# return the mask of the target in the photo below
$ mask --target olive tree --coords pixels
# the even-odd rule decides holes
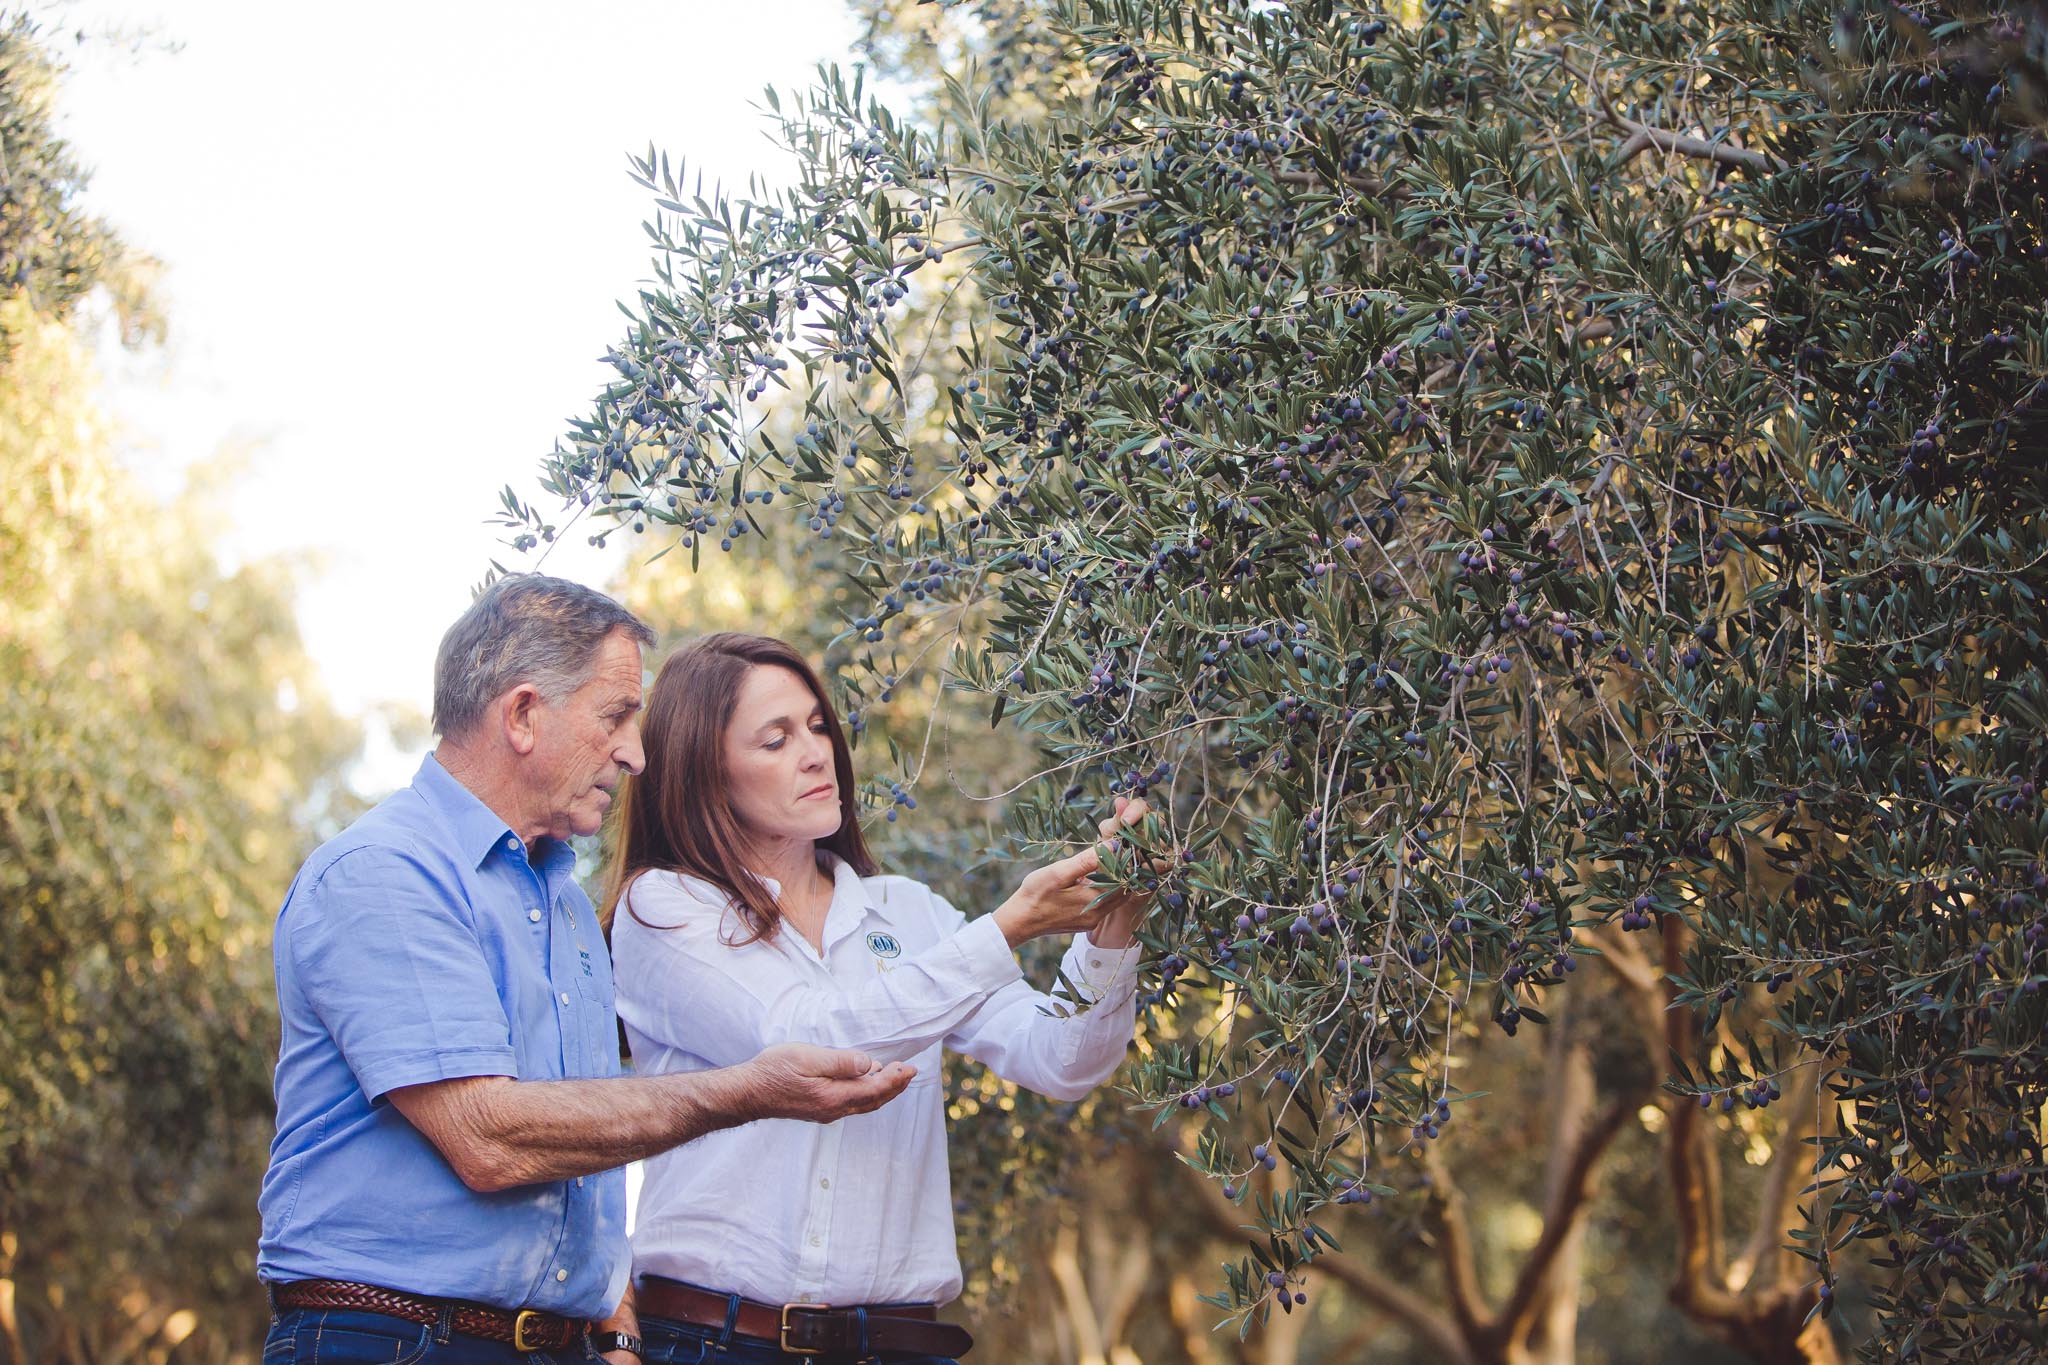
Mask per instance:
[[[2044,1015],[2043,469],[2048,448],[2048,209],[2043,199],[2048,20],[2037,5],[1723,0],[1698,5],[1070,3],[1049,6],[1054,95],[1027,121],[961,70],[938,122],[905,122],[837,71],[777,116],[799,172],[787,191],[707,195],[653,150],[636,168],[655,199],[655,271],[611,360],[618,377],[546,465],[574,518],[506,496],[515,542],[644,531],[697,556],[783,515],[848,547],[854,707],[916,664],[1040,743],[1044,772],[1008,808],[1019,836],[1058,842],[1108,793],[1148,794],[1163,814],[1118,870],[1156,890],[1153,1044],[1130,1075],[1140,1095],[1202,1129],[1188,1155],[1257,1234],[1219,1298],[1239,1314],[1294,1307],[1340,1208],[1396,1195],[1465,1103],[1449,1054],[1474,1023],[1514,1035],[1568,1009],[1590,976],[1634,1001],[1650,1048],[1679,1237],[1673,1296],[1702,1324],[1761,1359],[1825,1359],[1836,1267],[1859,1246],[1881,1273],[1873,1351],[1959,1360],[2041,1349],[2048,1270]],[[1444,1247],[1457,1337],[1474,1359],[1520,1359],[1550,1274],[1536,1255],[1505,1303],[1486,1303],[1462,1272],[1457,1201],[1426,1181]],[[1745,1247],[1728,1251],[1708,1128],[1735,1112],[1784,1114],[1767,1202]],[[1575,1191],[1632,1110],[1627,1092],[1578,1125],[1538,1253],[1569,1242]],[[784,436],[760,422],[771,387],[802,400],[804,425]]]
[[[106,225],[79,211],[84,173],[52,128],[51,101],[61,68],[49,40],[26,19],[0,21],[0,479],[8,497],[0,539],[0,916],[7,948],[0,974],[0,1361],[228,1360],[261,1337],[265,1304],[254,1290],[255,1194],[273,1127],[269,1072],[277,1049],[267,941],[273,909],[320,815],[349,804],[339,780],[355,735],[323,702],[296,632],[289,575],[272,563],[224,569],[211,552],[211,523],[195,500],[146,495],[108,451],[109,423],[96,403],[85,325],[111,305],[134,341],[155,332],[141,266]]]

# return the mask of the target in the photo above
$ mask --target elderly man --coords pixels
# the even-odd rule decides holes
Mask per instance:
[[[568,837],[597,831],[620,778],[641,768],[642,649],[652,632],[611,599],[566,581],[524,574],[496,581],[446,633],[435,667],[434,722],[441,741],[412,781],[316,852],[299,872],[278,918],[274,952],[283,1034],[276,1080],[279,1124],[262,1190],[259,1266],[274,1308],[265,1365],[403,1361],[453,1365],[635,1359],[621,1166],[715,1130],[770,1116],[823,1121],[879,1107],[908,1084],[908,1067],[876,1068],[861,1054],[782,1046],[728,1069],[644,1078],[621,1077],[610,965],[598,917],[575,881]]]

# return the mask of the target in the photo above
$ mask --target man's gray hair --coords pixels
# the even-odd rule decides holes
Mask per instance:
[[[655,644],[655,633],[623,606],[601,593],[568,580],[530,573],[508,575],[490,583],[444,635],[436,658],[432,721],[436,734],[461,739],[482,721],[491,702],[512,688],[528,682],[551,704],[573,693],[589,679],[605,640],[620,630],[645,647]]]

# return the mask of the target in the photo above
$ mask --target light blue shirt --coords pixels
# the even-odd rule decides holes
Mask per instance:
[[[604,940],[592,905],[573,879],[573,851],[550,839],[532,849],[429,755],[412,781],[319,849],[299,871],[278,918],[273,949],[283,1033],[275,1084],[279,1121],[260,1198],[259,1274],[270,1283],[315,1278],[359,1281],[417,1294],[598,1319],[618,1305],[629,1275],[623,1171],[481,1194],[466,1187],[434,1146],[384,1097],[395,1088],[458,1077],[505,1076],[527,1081],[606,1077],[620,1074],[612,976]]]

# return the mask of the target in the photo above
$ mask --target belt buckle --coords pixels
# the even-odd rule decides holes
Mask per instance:
[[[526,1334],[529,1320],[543,1318],[544,1314],[537,1310],[523,1309],[517,1312],[514,1319],[513,1344],[515,1350],[525,1354],[548,1349],[547,1343],[529,1340]]]
[[[790,1327],[790,1314],[794,1311],[816,1312],[830,1310],[830,1304],[786,1303],[781,1307],[779,1330],[779,1346],[784,1353],[801,1356],[818,1356],[825,1353],[821,1348],[802,1348],[791,1344],[789,1339]]]

